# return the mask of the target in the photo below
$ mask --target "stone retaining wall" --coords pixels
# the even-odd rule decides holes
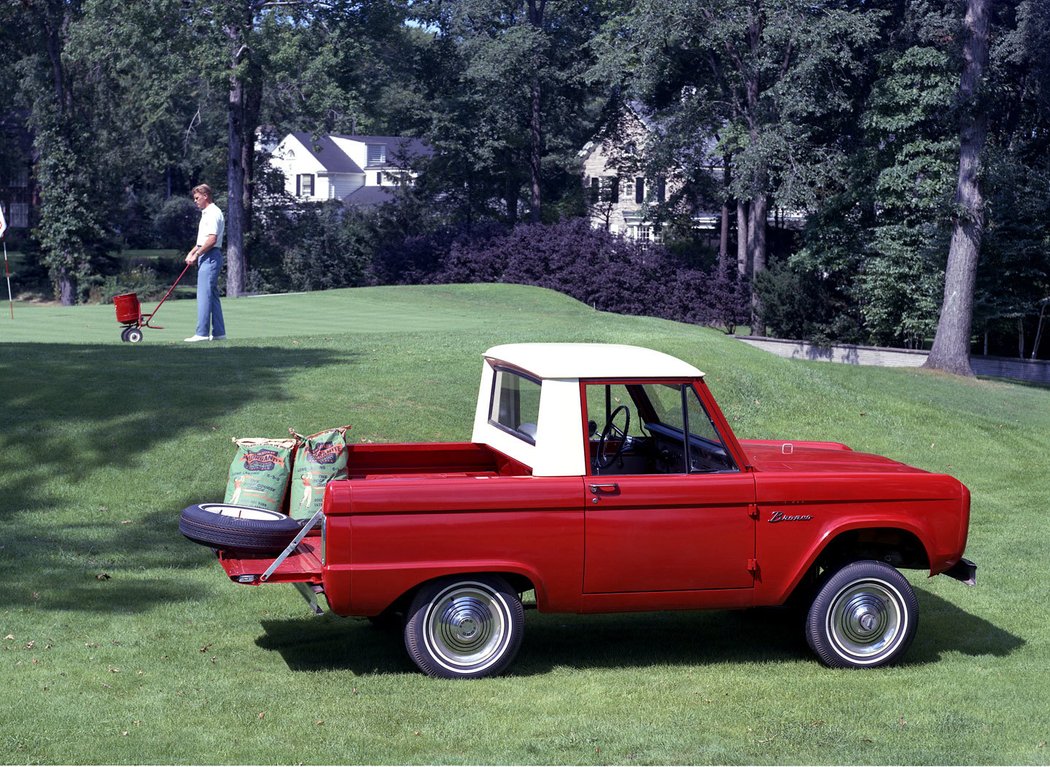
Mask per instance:
[[[929,351],[850,345],[818,346],[807,342],[763,337],[743,336],[738,339],[750,345],[784,358],[834,362],[848,364],[893,367],[919,367],[925,362]],[[978,376],[1006,378],[1050,386],[1050,362],[975,355],[971,357],[971,365]]]

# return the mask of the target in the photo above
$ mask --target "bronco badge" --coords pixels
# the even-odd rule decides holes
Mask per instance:
[[[781,511],[773,511],[768,521],[771,523],[803,521],[810,521],[813,519],[812,515],[806,514],[793,515],[787,514]]]

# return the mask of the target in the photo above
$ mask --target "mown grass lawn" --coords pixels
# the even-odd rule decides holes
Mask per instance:
[[[193,326],[193,301],[170,301],[140,345],[121,344],[112,306],[56,307],[16,305],[14,321],[0,315],[0,755],[2,763],[493,763],[1044,764],[1050,762],[1050,575],[1045,548],[1050,537],[1050,390],[986,381],[961,381],[921,371],[874,369],[780,360],[706,329],[651,319],[603,314],[546,290],[503,286],[445,286],[353,290],[225,301],[231,340],[223,344],[183,345]],[[903,666],[875,671],[831,671],[817,664],[793,624],[775,611],[597,616],[527,615],[523,649],[505,677],[464,683],[426,679],[408,662],[398,637],[359,620],[311,616],[292,587],[236,587],[225,578],[206,549],[183,540],[177,529],[178,512],[189,503],[222,498],[234,437],[284,435],[351,423],[354,441],[468,439],[482,351],[496,343],[528,340],[625,342],[660,348],[700,366],[740,436],[837,440],[961,478],[974,492],[969,555],[980,566],[976,588],[911,572],[922,610],[918,635]]]

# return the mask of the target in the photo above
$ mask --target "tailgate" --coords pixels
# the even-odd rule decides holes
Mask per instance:
[[[270,583],[301,583],[322,584],[321,539],[318,535],[303,539],[297,546],[277,567],[265,582]],[[239,553],[220,550],[218,554],[219,562],[230,578],[237,583],[257,585],[264,582],[261,577],[279,557],[271,554],[263,555]]]

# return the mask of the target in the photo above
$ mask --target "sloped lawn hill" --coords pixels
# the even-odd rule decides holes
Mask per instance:
[[[141,345],[121,344],[111,305],[70,309],[17,305],[15,320],[0,320],[0,723],[0,761],[7,763],[671,763],[1044,764],[1050,761],[1050,612],[1048,606],[1050,391],[991,381],[961,381],[920,371],[873,369],[779,360],[706,329],[653,319],[602,314],[550,291],[509,285],[363,289],[226,301],[231,340],[223,345],[184,345],[193,325],[193,302],[168,302]],[[278,436],[350,423],[355,442],[468,439],[482,351],[495,343],[534,340],[624,342],[650,346],[682,357],[702,369],[740,436],[835,440],[960,477],[974,492],[969,556],[980,565],[977,588],[912,572],[922,611],[917,639],[901,667],[865,672],[830,671],[816,664],[800,635],[775,611],[585,616],[528,614],[523,649],[508,676],[471,683],[435,681],[414,671],[397,637],[357,620],[310,616],[291,587],[240,588],[226,581],[208,551],[177,534],[178,512],[188,503],[221,498],[235,436]]]

